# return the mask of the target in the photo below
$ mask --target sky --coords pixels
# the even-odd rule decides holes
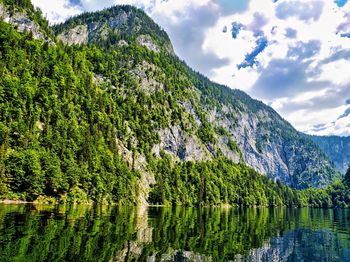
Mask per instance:
[[[167,31],[172,41],[176,54],[193,68],[207,76],[213,81],[241,90],[273,107],[281,116],[292,124],[299,131],[317,135],[350,135],[350,0],[146,0],[32,0],[33,4],[41,9],[51,23],[57,23],[85,11],[95,11],[117,4],[132,4],[142,9]]]

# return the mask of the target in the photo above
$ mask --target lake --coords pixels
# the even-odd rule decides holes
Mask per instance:
[[[0,205],[0,261],[231,261],[350,261],[350,210],[292,209],[259,209],[181,208],[151,208],[142,210],[132,207],[117,208],[111,207],[22,205]]]

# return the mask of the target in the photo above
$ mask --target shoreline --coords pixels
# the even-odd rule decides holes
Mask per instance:
[[[20,200],[16,200],[2,199],[4,200],[0,200],[0,204],[34,204],[34,202]]]
[[[18,205],[22,204],[43,205],[55,206],[58,205],[75,205],[96,206],[100,205],[107,206],[118,206],[117,204],[113,203],[106,204],[93,202],[81,203],[52,203],[32,201],[17,200],[5,199],[1,199],[0,204],[7,205]],[[228,204],[222,204],[220,205],[214,205],[212,206],[208,205],[200,206],[200,208],[219,208],[227,210],[233,208],[249,208],[258,209],[262,208],[266,209],[275,208],[291,208],[296,209],[300,208],[323,209],[335,210],[336,209],[350,209],[350,208],[330,207],[326,208],[322,207],[302,206],[299,207],[295,206],[294,207],[288,206],[277,206],[273,207],[263,206],[255,206],[257,205],[243,207],[243,206],[232,205]],[[197,206],[184,206],[180,205],[176,206],[155,204],[140,205],[121,205],[121,207],[124,206],[140,207],[149,208],[172,208],[177,207],[190,208],[199,207]]]

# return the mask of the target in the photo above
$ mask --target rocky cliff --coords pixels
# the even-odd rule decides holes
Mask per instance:
[[[52,43],[51,35],[51,31],[48,27],[48,22],[42,18],[41,10],[34,9],[30,2],[26,1],[21,1],[24,2],[20,5],[10,5],[6,3],[6,0],[2,0],[0,3],[0,20],[8,23],[14,26],[18,31],[23,32],[32,33],[33,38],[43,40],[47,42]]]

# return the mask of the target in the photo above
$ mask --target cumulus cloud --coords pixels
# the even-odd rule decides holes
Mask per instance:
[[[268,19],[262,14],[257,12],[253,14],[253,21],[248,25],[248,29],[249,29],[255,33],[259,33],[261,32],[263,27],[268,23]]]
[[[159,21],[168,33],[173,43],[176,52],[181,58],[186,59],[190,66],[203,73],[210,76],[213,68],[221,67],[229,64],[229,60],[226,58],[221,58],[217,56],[212,52],[205,52],[202,47],[203,43],[204,43],[205,33],[207,29],[215,25],[217,21],[218,7],[212,3],[207,3],[206,5],[196,6],[189,6],[185,11],[179,10],[172,15],[176,16],[180,15],[181,19],[175,23],[163,16],[162,13],[154,13],[154,17]]]
[[[264,99],[271,100],[284,97],[292,96],[306,90],[311,91],[318,90],[327,86],[328,82],[322,81],[308,81],[308,78],[314,74],[314,72],[307,72],[311,61],[303,62],[300,60],[296,61],[292,59],[275,59],[270,62],[268,66],[262,70],[258,79],[252,89],[254,94]]]
[[[64,21],[72,16],[79,14],[83,12],[83,9],[77,4],[79,3],[73,3],[68,0],[59,0],[51,1],[50,1],[49,5],[47,0],[32,0],[33,5],[40,8],[43,12],[44,16],[51,22],[49,23],[57,23],[64,22]]]
[[[323,2],[321,1],[304,1],[306,2],[298,1],[284,1],[286,2],[282,2],[277,6],[276,10],[276,14],[277,18],[282,19],[286,19],[290,17],[296,17],[301,20],[308,21],[312,19],[317,21],[320,17],[323,9]]]
[[[344,20],[339,26],[338,24],[337,30],[337,34],[340,34],[342,38],[343,37],[349,37],[350,33],[350,13],[348,13],[344,15]]]
[[[318,54],[319,54],[321,47],[321,42],[318,40],[309,40],[311,41],[305,43],[300,41],[295,44],[295,46],[291,47],[288,51],[287,56],[291,58],[295,58],[298,60],[302,60],[310,58]]]
[[[249,1],[243,0],[232,1],[230,0],[225,0],[203,1],[196,3],[189,4],[186,8],[180,9],[181,8],[174,9],[170,7],[174,1],[170,1],[165,2],[168,6],[167,10],[171,10],[166,17],[160,4],[151,12],[151,16],[165,28],[169,35],[173,43],[176,52],[181,58],[185,59],[190,66],[210,77],[212,76],[214,69],[229,65],[230,61],[227,57],[223,57],[210,50],[206,50],[204,46],[206,35],[208,29],[216,26],[220,17],[231,15],[237,13],[244,12],[248,7]],[[235,28],[236,32],[238,34],[239,28]],[[231,35],[234,35],[233,30]],[[186,2],[191,3],[191,1]],[[225,26],[220,27],[224,28]]]
[[[350,108],[349,106],[341,116],[339,116],[337,120],[340,120],[338,119],[344,118],[350,115]]]

